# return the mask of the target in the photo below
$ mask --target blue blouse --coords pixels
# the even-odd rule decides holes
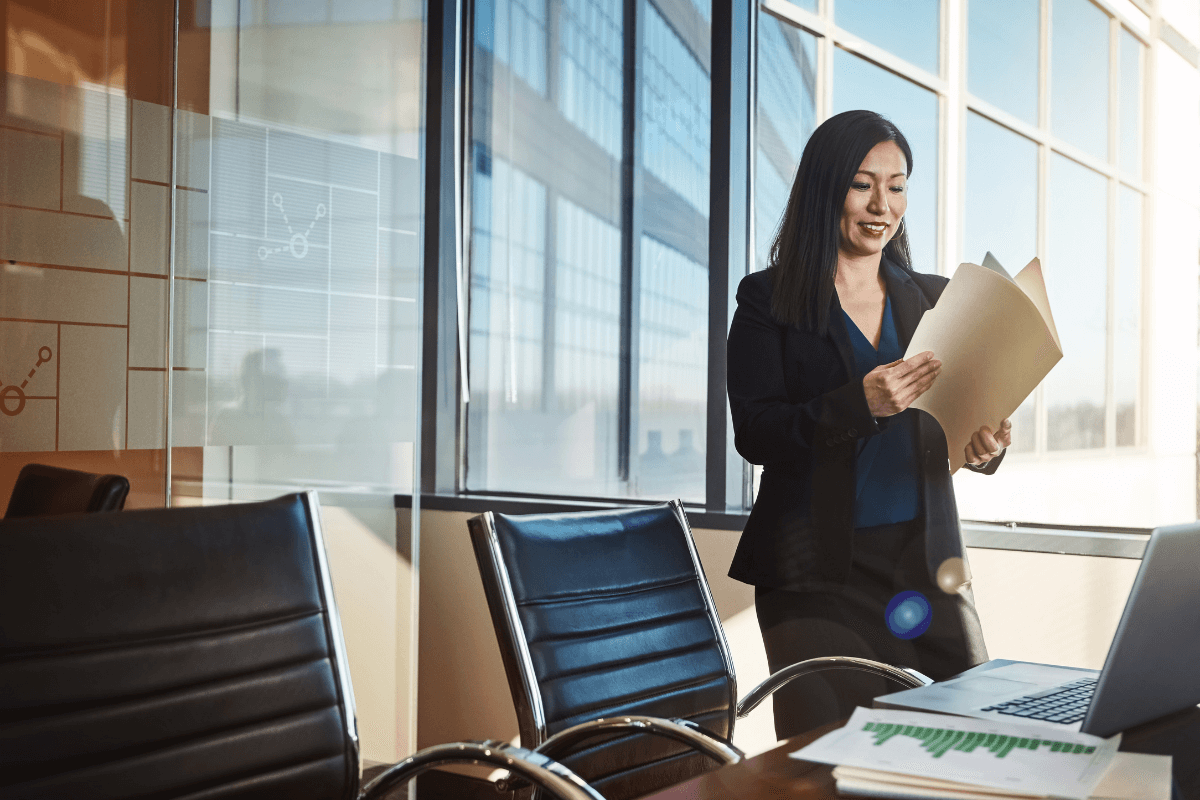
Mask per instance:
[[[916,439],[916,410],[908,409],[892,417],[881,433],[859,440],[856,467],[856,497],[854,513],[855,528],[859,528],[910,521],[918,516],[920,508],[919,472],[914,443]],[[843,315],[853,350],[858,379],[879,366],[903,358],[904,354],[898,339],[889,296],[885,302],[880,342],[878,351],[843,309]]]

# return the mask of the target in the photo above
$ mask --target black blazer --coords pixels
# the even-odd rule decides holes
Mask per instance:
[[[729,570],[730,577],[757,586],[800,589],[845,582],[850,568],[854,541],[853,515],[857,440],[880,432],[889,420],[876,420],[869,412],[861,379],[855,379],[853,349],[836,294],[832,298],[829,332],[824,336],[779,323],[771,313],[772,276],[768,270],[750,274],[740,282],[727,348],[728,390],[737,451],[747,460],[764,466],[759,492]],[[947,444],[940,424],[929,414],[918,410],[917,451],[922,471],[923,520],[931,581],[944,560],[964,555],[956,503],[948,467]],[[881,263],[901,347],[906,349],[923,313],[934,305],[948,281],[945,277],[909,272],[885,258]],[[993,473],[1003,455],[974,471]]]

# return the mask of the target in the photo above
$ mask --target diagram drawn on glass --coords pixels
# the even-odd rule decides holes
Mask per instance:
[[[302,259],[307,255],[309,248],[308,237],[319,220],[327,215],[327,209],[324,203],[317,204],[314,218],[304,232],[296,232],[292,227],[284,206],[283,198],[281,193],[277,192],[272,197],[272,204],[278,208],[288,229],[290,236],[289,243],[273,248],[263,246],[258,249],[258,254],[261,260],[265,260],[271,255],[290,251],[295,259]]]
[[[0,410],[7,416],[14,417],[18,415],[24,410],[26,403],[26,397],[24,390],[39,368],[53,358],[53,350],[47,346],[42,346],[38,352],[38,360],[28,373],[25,379],[19,384],[10,384],[0,389]]]

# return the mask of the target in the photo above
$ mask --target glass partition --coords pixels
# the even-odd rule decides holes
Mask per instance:
[[[420,289],[423,3],[362,0],[287,3],[270,0],[183,0],[177,4],[130,0],[79,3],[0,1],[5,32],[5,98],[0,128],[0,497],[6,497],[19,466],[31,461],[126,475],[133,485],[127,507],[251,500],[309,488],[321,492],[326,539],[356,688],[369,702],[359,704],[360,727],[367,756],[388,761],[409,750],[415,699],[408,692],[413,622],[412,521],[395,511],[395,494],[412,495],[417,425],[417,305]]]
[[[171,32],[172,14],[150,5],[135,24],[130,3],[52,4],[32,2],[2,2],[5,33],[5,101],[0,124],[0,400],[0,497],[6,497],[21,466],[34,461],[85,471],[126,474],[132,486],[126,507],[150,507],[164,504],[166,471],[164,395],[166,277],[168,273],[169,107],[172,65],[157,44],[162,31]],[[196,461],[196,450],[180,454],[181,461]]]

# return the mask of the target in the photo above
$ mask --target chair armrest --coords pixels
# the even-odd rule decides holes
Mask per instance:
[[[648,716],[624,716],[584,722],[562,731],[547,739],[535,751],[554,759],[561,759],[580,743],[599,734],[625,731],[646,733],[676,740],[724,764],[736,763],[744,759],[744,753],[728,742],[689,720],[677,718],[670,719]]]
[[[374,778],[360,793],[358,800],[376,800],[397,786],[434,767],[447,764],[483,764],[510,770],[551,793],[560,800],[605,800],[602,796],[566,767],[542,754],[499,741],[485,740],[436,745],[422,750],[386,770]]]
[[[661,736],[681,742],[723,764],[737,763],[745,758],[745,754],[731,743],[689,720],[677,718],[671,719],[647,716],[624,716],[584,722],[555,734],[537,748],[536,752],[554,759],[560,759],[567,755],[582,742],[600,734],[616,732],[638,732]],[[510,776],[497,782],[497,788],[503,791],[523,788],[526,784],[521,779]]]
[[[934,683],[931,679],[917,671],[906,667],[898,667],[871,660],[852,657],[821,657],[798,662],[778,671],[748,693],[739,703],[737,709],[737,719],[744,718],[765,699],[777,690],[796,678],[809,674],[830,669],[851,669],[866,672],[894,680],[907,688],[917,688]]]

